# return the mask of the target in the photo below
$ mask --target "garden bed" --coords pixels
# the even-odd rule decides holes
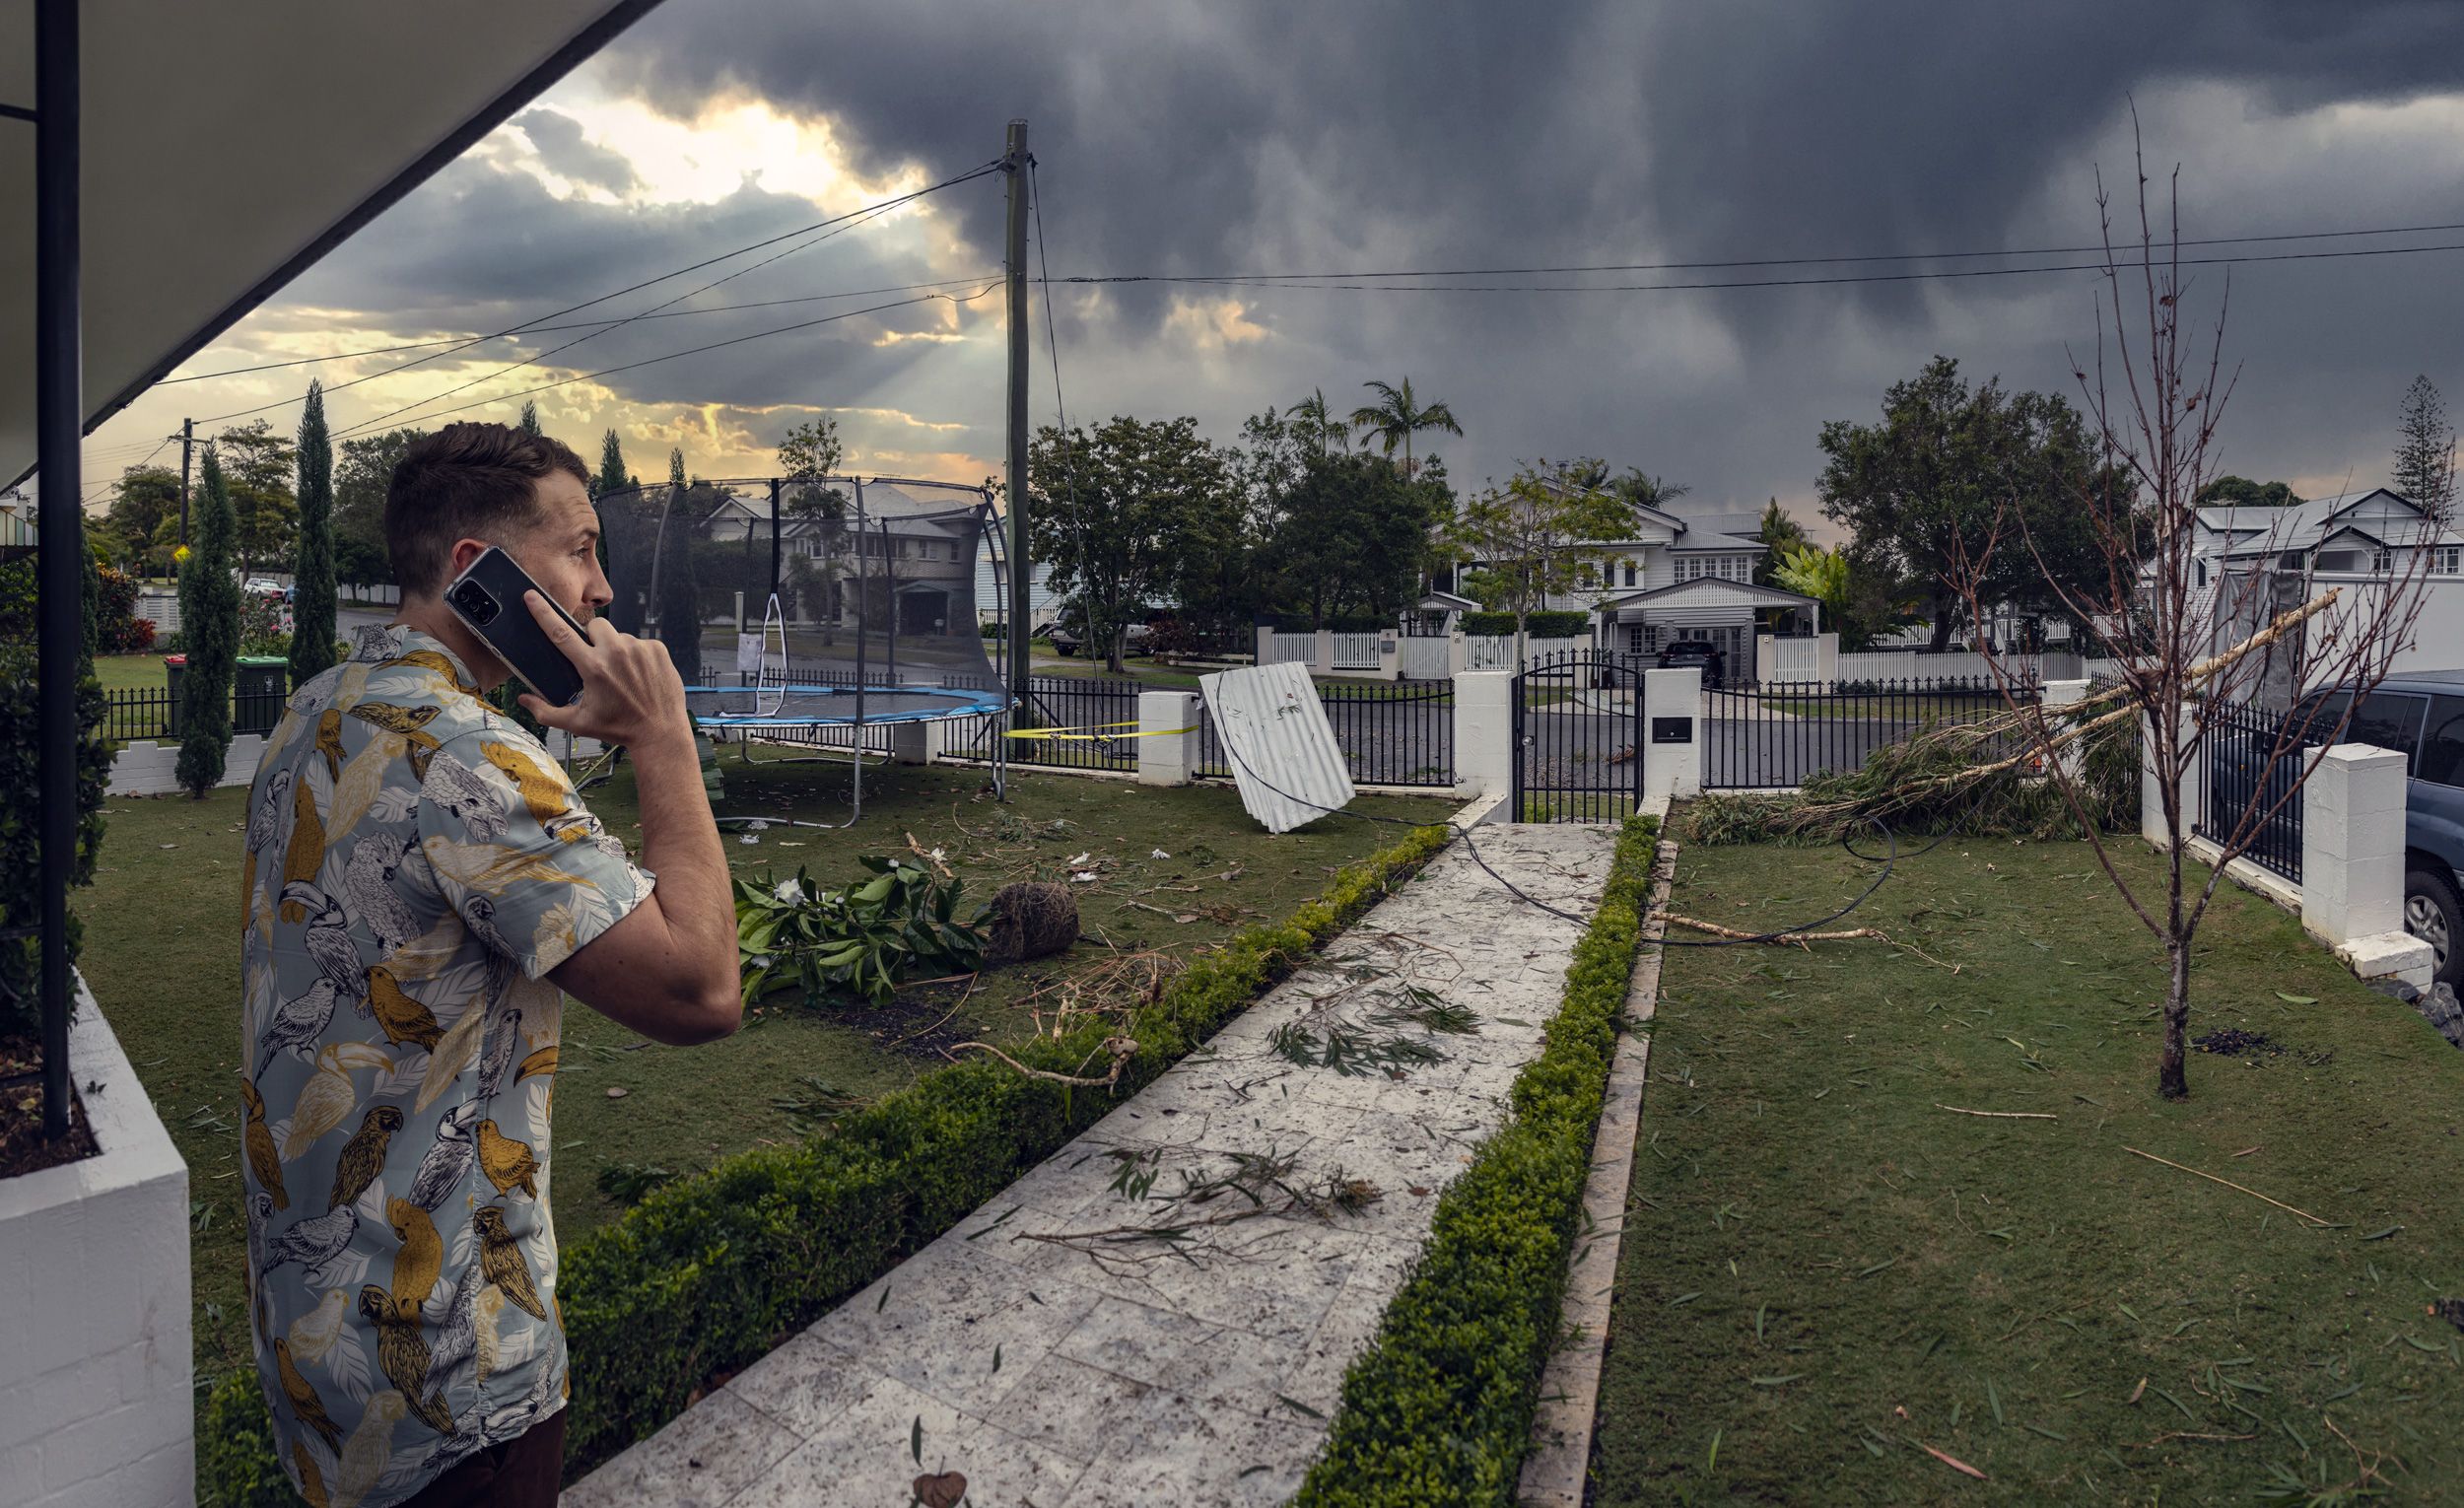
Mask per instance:
[[[1159,788],[1042,773],[1016,776],[1008,804],[992,801],[982,769],[867,767],[864,819],[850,832],[771,828],[755,846],[728,841],[734,874],[789,876],[801,861],[826,885],[857,878],[856,856],[939,850],[978,899],[1008,879],[1056,875],[1082,853],[1099,880],[1076,887],[1089,932],[1112,941],[988,974],[947,1026],[998,1043],[1022,1034],[1090,976],[1166,968],[1262,921],[1279,921],[1328,887],[1335,869],[1396,842],[1400,827],[1331,818],[1276,838],[1257,827],[1230,788]],[[192,1227],[198,1376],[207,1379],[249,1364],[240,1282],[244,1231],[236,1157],[238,949],[225,908],[240,876],[242,788],[204,800],[114,798],[96,887],[72,898],[88,927],[84,967],[193,1174]],[[597,1182],[603,1168],[692,1173],[731,1154],[793,1141],[827,1097],[877,1098],[945,1063],[933,1034],[899,1041],[950,1011],[953,986],[905,991],[889,1011],[813,1013],[782,993],[730,1040],[690,1050],[649,1045],[591,1011],[565,1016],[567,1094],[560,1096],[557,1223],[567,1245],[623,1211]],[[742,765],[735,749],[722,754],[722,812],[843,823],[849,780],[845,764]],[[638,842],[631,772],[585,797],[612,831]],[[1433,799],[1363,797],[1354,809],[1418,822],[1442,822],[1451,806]]]
[[[1599,1504],[1806,1500],[1810,1482],[1830,1502],[2232,1501],[2367,1485],[2408,1500],[2438,1496],[2464,1467],[2455,1400],[2464,1343],[2427,1305],[2464,1289],[2453,1190],[2464,1167],[2464,1060],[2410,1008],[2364,989],[2273,905],[2227,887],[2198,938],[2191,1033],[2232,1053],[2192,1053],[2189,1101],[2167,1105],[2155,1091],[2162,957],[2080,844],[1956,839],[1911,857],[1844,925],[1876,925],[1944,965],[1873,941],[1672,950],[1665,967],[1591,1471]],[[1694,844],[1680,855],[1672,912],[1755,929],[1824,915],[1870,883],[1875,867],[1838,850]],[[2151,881],[2162,859],[2123,839],[2122,862]]]

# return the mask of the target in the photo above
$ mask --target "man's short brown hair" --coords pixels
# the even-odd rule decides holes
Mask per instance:
[[[588,486],[591,474],[579,454],[559,441],[499,424],[460,421],[409,446],[389,482],[383,528],[394,579],[407,596],[435,596],[447,583],[453,544],[464,537],[483,539],[502,545],[541,522],[536,484],[560,470]]]

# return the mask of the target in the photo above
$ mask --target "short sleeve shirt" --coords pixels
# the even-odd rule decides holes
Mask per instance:
[[[512,1439],[563,1406],[567,1387],[550,1200],[551,1116],[563,994],[544,976],[630,912],[653,885],[582,804],[561,766],[532,736],[480,701],[469,670],[440,643],[410,628],[363,629],[354,657],[302,685],[268,743],[247,799],[242,918],[244,1169],[252,1337],[281,1462],[307,1500],[390,1508],[475,1450]]]

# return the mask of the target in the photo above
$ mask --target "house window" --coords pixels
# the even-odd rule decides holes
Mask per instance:
[[[2194,564],[2195,583],[2199,587],[2203,588],[2208,584],[2209,577],[2207,562],[2201,561]]]
[[[2434,549],[2432,571],[2438,575],[2453,575],[2464,574],[2464,547],[2454,546],[2443,546]]]
[[[2379,549],[2372,552],[2371,569],[2374,573],[2386,573],[2392,568],[2392,552],[2385,549]]]
[[[1630,557],[1623,562],[1623,584],[1627,587],[1634,587],[1637,583],[1637,563]]]

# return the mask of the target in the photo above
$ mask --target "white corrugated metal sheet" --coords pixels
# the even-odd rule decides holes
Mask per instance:
[[[1271,832],[1284,833],[1347,804],[1356,794],[1347,765],[1305,666],[1285,661],[1201,676],[1200,686],[1219,742],[1232,769],[1247,811]]]

